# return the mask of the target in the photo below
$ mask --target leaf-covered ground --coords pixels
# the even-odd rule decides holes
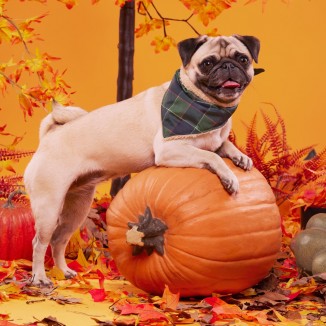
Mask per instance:
[[[134,287],[121,276],[110,258],[106,236],[104,218],[108,202],[104,200],[96,203],[87,223],[80,231],[76,232],[69,244],[67,257],[70,267],[78,272],[78,276],[70,280],[65,279],[60,271],[53,267],[51,259],[47,259],[47,270],[54,283],[54,289],[41,289],[31,286],[31,262],[26,260],[0,261],[0,325],[79,325],[175,325],[182,324],[205,325],[326,325],[326,273],[313,276],[307,276],[299,274],[295,264],[295,260],[289,248],[290,240],[298,230],[299,224],[297,216],[283,219],[283,244],[277,261],[272,271],[261,283],[238,294],[220,296],[214,293],[208,298],[182,298],[166,289],[162,297],[152,296]]]
[[[134,287],[117,274],[113,262],[100,259],[97,265],[82,266],[78,261],[80,257],[69,264],[79,270],[78,278],[71,280],[62,280],[59,273],[54,269],[50,273],[55,281],[55,287],[51,289],[41,289],[30,286],[29,282],[31,275],[31,262],[23,260],[10,262],[0,261],[0,325],[149,325],[165,325],[188,324],[206,325],[210,324],[225,325],[324,325],[326,321],[326,274],[298,278],[293,261],[288,258],[276,265],[272,273],[257,286],[235,295],[220,296],[216,294],[206,298],[194,298],[180,299],[178,294],[172,294],[167,287],[162,297],[149,295]]]

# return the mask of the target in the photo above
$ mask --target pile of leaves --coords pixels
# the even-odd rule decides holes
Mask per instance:
[[[31,262],[23,260],[11,261],[0,261],[0,306],[2,301],[15,300],[25,300],[27,304],[31,303],[35,304],[49,300],[54,301],[61,305],[82,304],[81,299],[65,296],[65,290],[72,290],[89,296],[95,302],[107,303],[107,307],[115,314],[111,320],[102,320],[95,318],[90,319],[88,324],[109,325],[170,325],[199,323],[203,325],[323,325],[326,321],[326,274],[300,277],[296,268],[294,260],[285,243],[283,249],[274,267],[269,276],[256,286],[234,295],[220,295],[214,292],[210,297],[202,298],[180,298],[177,293],[172,293],[167,287],[161,297],[149,295],[135,288],[131,291],[122,290],[116,291],[110,290],[110,285],[123,279],[111,258],[103,253],[97,256],[89,255],[88,260],[84,254],[90,251],[78,249],[76,258],[69,261],[69,266],[79,272],[75,279],[66,280],[56,268],[48,268],[48,274],[54,282],[55,287],[51,289],[41,289],[31,286]],[[105,206],[109,205],[109,201],[103,201],[99,204],[95,202],[95,207],[90,219],[98,223]],[[54,317],[48,316],[42,320],[32,321],[29,325],[45,324],[50,325],[65,325]],[[89,237],[84,237],[82,229],[79,233],[79,241],[84,241],[83,248],[89,248]],[[10,314],[0,314],[0,321],[10,321]],[[92,242],[99,242],[95,236]],[[104,249],[96,247],[100,251]],[[12,323],[7,325],[17,325]]]

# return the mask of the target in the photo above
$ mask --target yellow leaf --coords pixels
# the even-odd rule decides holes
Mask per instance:
[[[210,28],[212,29],[208,29],[205,34],[205,35],[215,37],[215,36],[219,36],[220,34],[219,32],[218,34],[218,29],[216,28]]]
[[[2,292],[0,288],[0,302],[3,301],[9,301],[9,298],[7,294],[3,291]]]
[[[73,234],[69,241],[69,242],[66,249],[66,254],[70,255],[70,254],[74,253],[77,254],[81,248],[85,245],[85,243],[81,237],[80,235],[80,231],[78,228]]]
[[[8,25],[8,24],[4,19],[0,20],[0,43],[1,45],[2,41],[7,41],[7,42],[11,40],[13,33],[13,32]]]
[[[26,66],[30,71],[34,73],[43,70],[44,66],[44,62],[42,58],[36,57],[35,58],[29,59],[26,60]]]
[[[84,255],[82,249],[79,249],[78,254],[77,261],[80,265],[84,267],[88,267],[89,266],[89,262],[88,264],[87,260]]]
[[[0,0],[0,15],[4,14],[3,13],[5,2],[7,2],[7,0]]]
[[[23,111],[24,117],[26,120],[26,115],[32,116],[33,112],[33,108],[32,104],[30,100],[24,93],[20,93],[19,96],[19,102],[20,106]]]
[[[57,280],[65,280],[65,278],[64,274],[62,270],[55,266],[54,266],[49,273],[51,277],[51,278],[55,278]]]
[[[0,172],[4,170],[10,171],[11,172],[16,173],[16,172],[12,165],[10,164],[12,164],[12,160],[8,160],[4,161],[0,161]]]

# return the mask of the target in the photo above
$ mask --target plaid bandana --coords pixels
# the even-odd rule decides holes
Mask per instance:
[[[180,69],[175,74],[175,75],[170,85],[163,98],[161,106],[161,114],[163,129],[163,137],[165,138],[175,136],[193,135],[208,132],[222,127],[236,110],[237,106],[222,108],[204,101],[188,90],[184,88],[180,81]]]

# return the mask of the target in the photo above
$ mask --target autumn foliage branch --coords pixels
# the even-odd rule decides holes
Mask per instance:
[[[44,107],[48,101],[55,98],[59,102],[64,104],[69,103],[70,87],[63,79],[64,72],[60,72],[52,66],[52,62],[60,59],[51,55],[36,48],[32,52],[29,47],[36,41],[41,39],[35,31],[34,25],[41,22],[46,16],[45,14],[36,17],[28,18],[18,23],[6,14],[5,6],[6,0],[0,3],[0,44],[5,43],[12,45],[23,45],[23,54],[19,60],[16,60],[12,57],[6,62],[0,64],[0,89],[3,96],[7,93],[9,85],[17,89],[19,104],[25,118],[33,115],[34,108]],[[30,82],[32,76],[36,76],[36,80],[30,85],[24,84],[27,78]]]
[[[172,22],[184,23],[193,31],[195,35],[205,34],[211,36],[217,36],[218,32],[217,28],[207,29],[200,32],[199,31],[193,22],[193,17],[198,17],[199,23],[206,28],[210,22],[214,21],[225,9],[231,8],[232,3],[234,3],[238,0],[212,0],[208,1],[196,0],[179,0],[187,10],[186,18],[181,19],[172,17],[167,17],[163,15],[154,2],[154,0],[145,0],[137,2],[138,13],[144,16],[144,20],[135,30],[135,35],[137,38],[148,34],[148,33],[158,29],[162,29],[163,35],[157,36],[151,41],[151,45],[154,46],[156,53],[169,50],[171,46],[176,46],[176,39],[166,31]],[[126,0],[119,0],[115,2],[121,6],[125,4]]]

